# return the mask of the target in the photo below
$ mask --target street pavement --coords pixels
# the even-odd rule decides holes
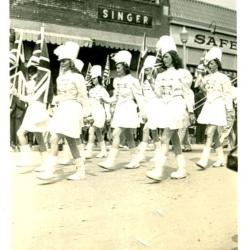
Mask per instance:
[[[69,181],[65,178],[74,171],[74,166],[64,166],[60,165],[56,166],[55,178],[49,181],[38,180],[34,167],[15,167],[21,153],[15,152],[11,153],[12,161],[11,199],[12,205],[11,213],[12,241],[12,250],[139,250],[143,249],[164,250],[222,250],[237,249],[237,174],[225,167],[216,168],[210,167],[203,171],[197,169],[195,162],[199,159],[202,149],[202,145],[194,145],[192,152],[184,153],[186,159],[188,174],[187,178],[179,180],[170,179],[170,173],[175,170],[176,166],[173,152],[169,152],[164,181],[157,183],[147,178],[144,173],[154,166],[149,160],[153,153],[152,149],[147,151],[147,160],[137,169],[129,170],[122,168],[130,159],[129,151],[121,150],[117,162],[117,171],[107,172],[96,164],[102,160],[95,158],[86,161],[86,179],[78,181]],[[32,151],[33,157],[39,165],[40,159],[38,151]],[[210,166],[217,156],[213,151],[210,158]],[[62,158],[64,153],[60,152],[59,158]]]

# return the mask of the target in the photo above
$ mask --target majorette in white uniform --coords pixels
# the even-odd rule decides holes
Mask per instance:
[[[217,148],[216,148],[218,159],[213,165],[215,167],[219,167],[224,165],[224,156],[221,138],[220,134],[222,126],[227,126],[227,113],[233,112],[232,88],[230,80],[226,75],[220,72],[215,67],[215,72],[210,73],[200,80],[200,86],[206,93],[206,99],[205,103],[197,120],[200,123],[208,125],[207,130],[207,140],[202,153],[200,160],[196,163],[199,168],[205,169],[208,163],[208,160],[215,131],[219,132],[219,135],[215,144]],[[214,47],[209,50],[205,56],[205,60],[209,66],[212,60],[217,64],[216,59],[221,62],[222,56],[222,52],[220,48]]]
[[[28,107],[27,109],[21,126],[20,129],[31,132],[44,132],[48,130],[49,113],[48,112],[46,108],[46,104],[38,100],[39,96],[38,98],[35,93],[36,85],[36,80],[37,74],[34,74],[31,79],[25,83],[25,86],[27,94],[26,96],[22,96],[19,98],[28,103]]]
[[[232,88],[230,80],[228,76],[218,71],[214,72],[216,73],[211,73],[205,76],[202,82],[201,88],[205,91],[206,95],[206,99],[205,103],[197,120],[200,124],[207,124],[221,126],[227,126],[226,112],[226,108],[232,110]],[[220,53],[217,57],[220,61],[222,55],[219,51],[217,52],[216,48],[214,48],[205,56],[205,60],[211,61],[214,53]]]
[[[160,106],[160,101],[154,90],[154,88],[151,84],[148,79],[144,79],[141,84],[143,94],[144,98],[145,107],[145,111],[147,119],[145,126],[153,130],[157,129],[158,121],[160,117],[158,110],[159,110]],[[150,56],[150,55],[146,57],[146,58],[143,66],[141,75],[144,75],[144,69],[150,68],[153,69],[155,64],[156,58],[155,56]],[[154,85],[154,81],[152,84]]]
[[[138,80],[131,75],[132,74],[128,74],[123,76],[115,78],[113,83],[114,87],[114,96],[112,97],[110,102],[116,102],[113,118],[111,124],[114,129],[115,127],[114,134],[117,130],[119,134],[115,134],[114,136],[120,136],[120,130],[121,131],[126,128],[137,128],[140,123],[140,119],[139,115],[137,111],[137,105],[138,104],[142,118],[142,120],[145,116],[143,95],[142,94],[142,90]],[[119,138],[115,138],[113,142],[112,148],[110,150],[107,158],[104,162],[100,162],[98,165],[103,168],[110,170],[114,170],[114,163],[117,156],[119,150],[116,143]],[[118,51],[113,58],[117,65],[120,63],[123,63],[129,66],[131,61],[132,56],[130,52],[126,51]],[[115,145],[113,144],[115,140]],[[135,99],[137,103],[135,103]]]
[[[130,74],[124,76],[115,78],[113,84],[115,89],[114,91],[114,95],[116,98],[116,104],[114,113],[111,125],[114,129],[116,127],[125,128],[136,128],[140,125],[140,120],[137,111],[137,105],[139,106],[140,112],[144,113],[144,107],[142,91],[141,87],[138,80]],[[120,51],[113,58],[117,64],[121,62],[126,62],[129,66],[131,61],[132,55],[128,51]],[[138,102],[135,104],[134,98]]]
[[[51,122],[51,132],[64,135],[73,138],[80,138],[83,116],[87,116],[90,112],[89,108],[89,104],[87,95],[86,82],[82,74],[68,71],[59,75],[57,79],[57,95],[54,100],[58,103],[58,107],[56,108],[53,116]],[[62,55],[59,53],[62,57],[74,60],[78,53],[78,50],[75,49],[75,55],[69,45],[69,55],[67,55],[66,51]],[[59,60],[63,59],[59,57]]]
[[[193,108],[191,105],[189,86],[192,79],[191,73],[184,69],[175,69],[172,60],[172,66],[157,75],[155,82],[155,93],[159,96],[161,103],[161,108],[159,108],[160,118],[157,127],[160,128],[164,128],[164,134],[166,141],[161,142],[166,145],[166,149],[168,149],[169,142],[172,138],[172,136],[178,136],[177,130],[181,128],[186,127],[189,121],[189,116],[188,112],[192,112]],[[178,167],[177,171],[171,173],[171,178],[175,178],[179,179],[187,177],[185,160],[183,155],[181,152],[181,145],[179,145],[178,141],[172,141],[178,152],[176,150],[176,158]],[[152,170],[147,172],[147,177],[156,180],[161,181],[163,177],[164,169],[166,158],[165,152],[161,152],[161,153],[155,162],[155,166]],[[175,43],[172,37],[168,36],[163,36],[158,40],[156,47],[163,57],[171,51],[177,51]],[[168,130],[171,134],[166,133]],[[172,56],[170,54],[166,56]]]
[[[53,177],[54,172],[57,161],[58,148],[56,151],[56,144],[60,137],[60,135],[67,136],[73,143],[77,143],[76,139],[80,138],[82,123],[82,119],[90,114],[90,109],[87,94],[86,84],[84,78],[81,74],[74,71],[72,68],[71,70],[68,63],[67,71],[61,71],[57,79],[57,96],[54,97],[54,100],[58,105],[51,120],[51,133],[55,135],[55,140],[52,145],[54,149],[44,162],[39,170],[41,173],[37,177],[41,179],[48,179]],[[68,41],[63,45],[61,45],[55,49],[54,53],[58,56],[58,60],[69,60],[65,63],[74,62],[76,60],[80,47],[76,42]],[[78,180],[85,177],[85,171],[84,160],[77,151],[74,153],[80,157],[74,158],[76,166],[76,172],[68,177],[69,180]]]
[[[157,130],[157,123],[160,118],[159,110],[160,106],[160,101],[158,97],[154,91],[154,79],[152,75],[156,60],[156,56],[148,55],[145,60],[139,76],[141,84],[144,99],[145,107],[145,113],[147,120],[144,126],[143,131],[143,138],[142,142],[138,145],[138,151],[132,159],[126,166],[126,168],[133,169],[139,167],[141,161],[145,160],[145,155],[148,144],[149,134],[149,129],[155,131],[152,131],[152,137],[155,147],[154,157],[151,160],[155,160],[158,155],[158,153],[161,149],[161,142],[160,142]],[[147,71],[145,74],[145,69]]]
[[[91,113],[94,121],[93,125],[99,128],[103,128],[106,120],[108,104],[104,103],[104,101],[109,101],[110,96],[106,90],[102,85],[98,84],[89,90],[89,97],[91,109]],[[101,72],[101,66],[99,65],[93,65],[90,71],[91,77],[92,79],[102,75]]]
[[[192,99],[190,98],[190,94],[187,82],[192,81],[192,77],[189,71],[182,69],[176,69],[172,67],[158,74],[155,83],[155,90],[158,94],[160,98],[161,102],[160,118],[158,121],[157,127],[162,128],[179,129],[188,126],[189,121],[189,117],[188,113],[193,111]]]
[[[32,75],[29,81],[25,82],[26,95],[17,95],[22,100],[28,103],[28,107],[25,113],[24,118],[20,127],[17,132],[18,137],[20,141],[20,149],[21,153],[19,162],[17,166],[29,166],[36,165],[32,158],[31,149],[25,136],[26,132],[31,132],[35,133],[35,136],[39,144],[39,150],[41,154],[41,158],[44,158],[46,153],[46,148],[43,137],[42,133],[47,131],[48,129],[49,118],[49,114],[46,108],[46,103],[43,103],[40,99],[40,93],[35,91],[37,86],[37,73],[37,68],[33,63],[31,66],[31,60],[27,63],[27,67],[35,67],[35,71],[33,71],[34,75]]]
[[[91,109],[91,113],[94,121],[92,126],[89,129],[89,140],[87,145],[87,149],[85,155],[86,158],[93,158],[93,151],[95,136],[100,145],[101,152],[95,156],[98,158],[102,158],[107,156],[106,145],[102,133],[103,132],[99,129],[103,129],[105,124],[106,120],[110,120],[111,116],[110,115],[110,105],[108,102],[110,101],[110,97],[106,89],[102,86],[100,81],[102,74],[102,70],[100,65],[93,65],[90,71],[91,78],[92,80],[92,84],[97,84],[89,90],[89,97]]]

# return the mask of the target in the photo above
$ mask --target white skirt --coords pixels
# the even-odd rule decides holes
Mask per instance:
[[[183,128],[188,126],[189,122],[189,115],[186,108],[186,105],[185,101],[181,96],[178,96],[173,98],[167,103],[162,102],[159,109],[160,113],[160,117],[158,123],[158,128],[163,128],[178,129]]]
[[[93,125],[96,127],[101,128],[103,128],[105,123],[106,117],[106,115],[104,107],[100,104],[93,104],[95,105],[91,105],[91,113],[93,117],[94,123]]]
[[[31,132],[45,132],[49,130],[48,124],[50,119],[48,111],[46,109],[46,104],[42,103],[38,101],[35,101],[29,105],[27,109],[21,126],[20,129],[25,130]]]
[[[226,111],[224,102],[222,98],[218,98],[212,102],[206,101],[197,120],[198,123],[203,124],[207,124],[221,126],[227,126]]]
[[[158,128],[158,122],[161,118],[161,111],[160,113],[161,107],[161,103],[159,99],[155,98],[151,100],[146,102],[145,106],[146,112],[147,122],[146,124],[148,128],[153,130]]]
[[[137,106],[133,100],[128,100],[128,101],[116,104],[116,105],[112,121],[111,123],[111,127],[116,128],[118,127],[123,128],[135,128],[139,127],[140,123],[139,117],[137,111]]]
[[[69,137],[74,138],[80,138],[82,124],[83,118],[83,111],[82,107],[80,103],[74,100],[68,100],[61,102],[57,108],[56,107],[55,112],[51,120],[50,129],[52,133],[62,134]]]

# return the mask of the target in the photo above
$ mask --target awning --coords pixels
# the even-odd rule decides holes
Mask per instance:
[[[45,40],[47,43],[58,44],[58,45],[62,44],[66,41],[70,40],[76,42],[82,47],[92,47],[93,43],[92,39],[86,36],[86,33],[83,33],[80,29],[74,30],[77,28],[68,27],[57,25],[31,21],[25,20],[11,19],[10,26],[10,27],[14,29],[18,32],[22,32],[22,34],[23,40],[30,41],[37,41],[38,35],[40,31],[41,26],[44,25],[45,35]]]
[[[76,42],[82,47],[92,47],[94,43],[94,45],[110,48],[124,49],[140,51],[143,39],[143,36],[137,36],[128,34],[113,32],[82,28],[78,27],[65,26],[54,24],[44,23],[26,20],[11,19],[11,28],[13,28],[17,31],[23,32],[23,39],[29,41],[36,41],[38,35],[40,31],[40,27],[44,24],[45,34],[45,40],[50,43],[57,44],[61,44],[66,41],[71,40]],[[147,37],[146,41],[148,50],[151,52],[155,52],[155,45],[158,39],[157,38]]]

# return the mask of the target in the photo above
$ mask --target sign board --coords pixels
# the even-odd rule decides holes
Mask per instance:
[[[133,12],[128,10],[124,10],[115,8],[106,7],[102,6],[98,6],[98,19],[99,19],[112,22],[127,24],[136,25],[147,27],[152,27],[152,15],[150,15],[143,13],[137,12]]]
[[[189,27],[185,28],[187,29],[189,36],[187,44],[188,47],[199,48],[204,50],[208,50],[212,47],[217,47],[221,48],[223,52],[236,55],[237,53],[237,39],[235,36],[231,36],[224,34],[217,34],[219,33],[212,34],[211,32],[202,30],[194,29]],[[171,34],[178,45],[182,45],[182,43],[180,39],[180,35],[182,28],[182,26],[177,26],[171,25],[170,28],[170,34]]]

